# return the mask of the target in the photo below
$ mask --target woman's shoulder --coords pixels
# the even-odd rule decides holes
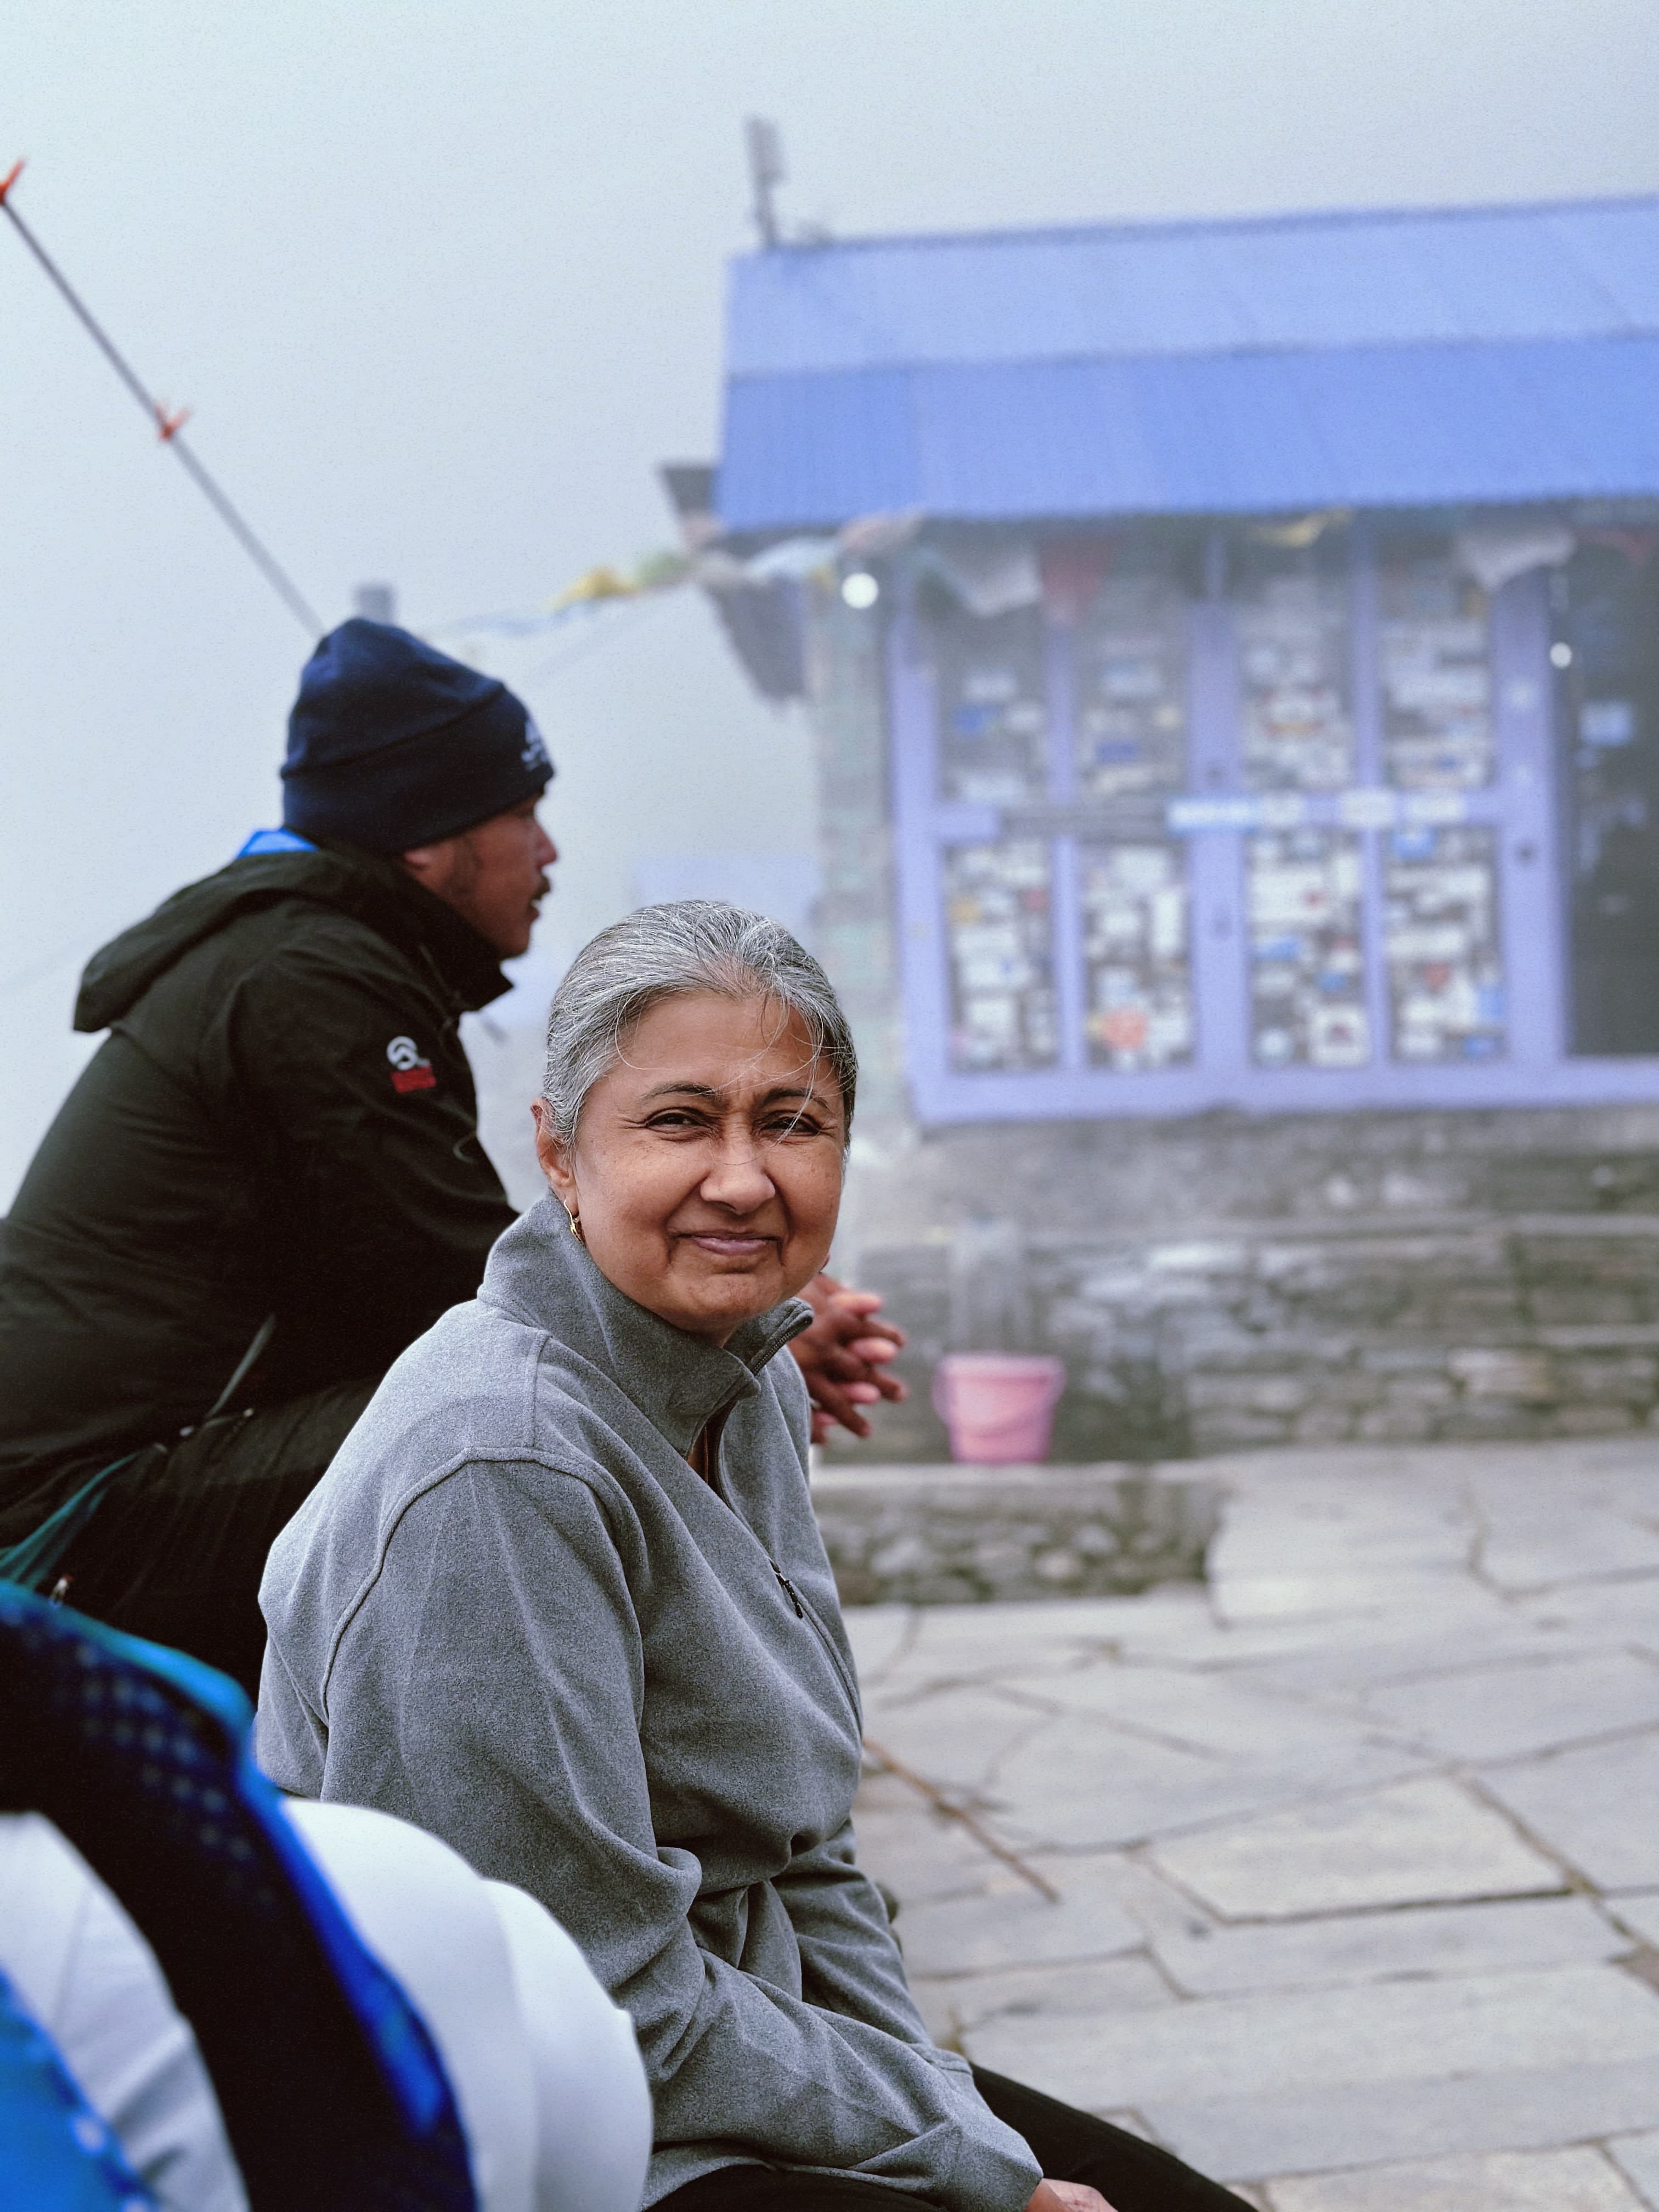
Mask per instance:
[[[406,1478],[417,1471],[508,1460],[539,1464],[578,1478],[600,1480],[624,1472],[641,1440],[629,1433],[630,1401],[619,1386],[572,1349],[557,1329],[479,1298],[453,1309],[393,1364],[348,1442],[354,1457]]]
[[[605,1552],[637,1549],[637,1514],[617,1470],[619,1461],[562,1376],[559,1347],[541,1332],[475,1301],[449,1311],[395,1363],[316,1487],[277,1537],[268,1559],[260,1598],[274,1639],[301,1634],[319,1648],[331,1644],[396,1559],[438,1543],[447,1553],[523,1539],[533,1525],[562,1527],[572,1541]]]
[[[557,1311],[533,1317],[483,1296],[448,1311],[393,1364],[337,1461],[379,1469],[393,1486],[428,1487],[436,1471],[512,1460],[565,1475],[592,1486],[604,1499],[639,1507],[680,1457],[623,1376],[559,1328]],[[780,1378],[788,1404],[799,1395],[804,1433],[806,1402],[792,1361],[783,1360],[793,1374]]]
[[[536,1417],[548,1334],[477,1297],[447,1311],[392,1364],[353,1434],[352,1441],[380,1445],[407,1462],[412,1444],[419,1459],[474,1445],[489,1451],[534,1449],[538,1441]]]

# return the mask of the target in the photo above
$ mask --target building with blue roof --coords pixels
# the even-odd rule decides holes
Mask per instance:
[[[1231,1194],[1194,1170],[1172,1210],[1205,1219],[1244,1203],[1313,1212],[1362,1121],[1379,1159],[1449,1148],[1470,1162],[1460,1199],[1492,1186],[1491,1162],[1549,1145],[1560,1160],[1659,1145],[1659,198],[1530,206],[1332,214],[779,246],[731,268],[723,438],[712,496],[733,641],[771,693],[804,692],[818,732],[823,877],[817,943],[855,1018],[893,1155],[926,1160],[935,1215],[962,1214],[990,1129],[1046,1124],[1055,1146],[1149,1162],[1192,1115],[1229,1116]],[[1135,1196],[1109,1175],[1066,1232],[1096,1243]],[[1265,1163],[1310,1160],[1308,1187]]]
[[[1506,504],[1659,491],[1659,199],[1530,207],[1331,215],[942,238],[880,240],[745,257],[732,269],[720,514],[734,531],[817,526],[886,507],[978,520],[1243,513],[1322,505]]]

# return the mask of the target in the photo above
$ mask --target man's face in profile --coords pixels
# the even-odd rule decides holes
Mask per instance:
[[[402,863],[425,887],[458,912],[504,959],[516,957],[528,949],[541,901],[551,888],[546,871],[558,858],[557,849],[538,819],[538,795],[453,836],[404,853]]]

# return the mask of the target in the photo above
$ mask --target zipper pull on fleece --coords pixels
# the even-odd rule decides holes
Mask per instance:
[[[788,1577],[773,1563],[775,1574],[781,1588],[789,1598],[798,1618],[805,1618],[804,1609],[793,1585]]]

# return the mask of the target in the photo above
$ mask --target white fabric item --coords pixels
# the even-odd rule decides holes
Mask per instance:
[[[836,552],[836,539],[828,537],[802,536],[787,538],[744,563],[746,577],[752,582],[768,583],[780,580],[801,580],[834,568]]]
[[[534,2075],[519,2010],[508,1948],[487,1887],[466,1862],[441,1841],[392,1817],[364,1808],[286,1800],[283,1809],[329,1879],[330,1887],[367,1948],[391,1972],[426,2022],[451,2082],[467,2140],[481,2212],[532,2212],[537,2136]]]
[[[116,2134],[128,2162],[167,2212],[248,2212],[246,2193],[193,2034],[175,2007],[151,1950],[126,1914],[52,1824],[37,1814],[0,1815],[0,1965],[23,2005],[52,2039],[85,2098]]]
[[[631,2021],[592,1975],[571,1937],[536,1899],[511,1884],[486,1883],[507,1936],[519,2002],[536,2078],[538,2122],[536,2212],[635,2212],[644,2188],[653,2137],[652,2101]]]
[[[873,512],[856,518],[843,526],[836,535],[835,544],[842,556],[875,559],[894,553],[916,537],[927,519],[926,510],[918,507],[904,510]]]
[[[934,570],[972,615],[982,619],[1039,603],[1042,596],[1042,575],[1035,544],[1025,537],[945,527],[939,529],[927,550]]]
[[[507,1885],[484,1881],[448,1846],[391,1815],[360,1808],[289,1800],[286,1810],[356,1930],[422,2013],[451,2079],[470,2145],[482,2212],[638,2212],[652,2142],[652,2108],[630,2021],[610,2000],[568,1936],[537,1901]],[[54,2043],[88,2101],[115,2130],[128,2160],[168,2212],[246,2212],[246,2199],[204,2066],[148,1945],[114,1899],[51,1823],[33,1814],[0,1816],[0,1966]]]
[[[1489,595],[1497,593],[1507,582],[1539,567],[1558,567],[1571,559],[1577,543],[1574,532],[1564,525],[1541,522],[1516,526],[1479,526],[1458,533],[1455,542],[1458,562]]]
[[[453,2082],[475,2160],[475,2181],[485,2212],[638,2212],[652,2142],[652,2106],[631,2023],[596,1980],[573,1941],[540,1903],[511,1885],[483,1881],[450,1846],[392,1815],[368,1808],[289,1798],[285,1806],[366,1945],[392,1971],[427,2023]]]

